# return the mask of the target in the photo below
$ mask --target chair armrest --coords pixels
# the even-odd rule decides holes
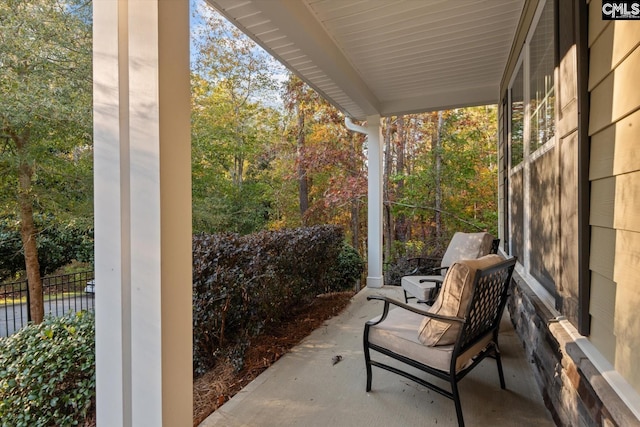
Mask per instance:
[[[433,273],[437,272],[441,272],[439,273],[444,276],[448,270],[449,268],[449,266],[443,266],[441,267],[436,267],[429,269],[429,272],[433,272]]]
[[[443,258],[437,257],[415,257],[407,259],[407,263],[411,264],[415,262],[415,267],[410,271],[403,275],[416,275],[425,274],[435,269],[431,267],[427,267],[427,265],[439,264]]]
[[[419,263],[424,260],[438,262],[442,260],[442,258],[438,257],[414,257],[406,259],[408,262],[415,261],[416,261]]]
[[[442,285],[443,281],[442,279],[434,278],[430,278],[426,279],[421,279],[420,278],[419,283],[430,282],[435,283],[437,288],[438,287],[441,285]]]
[[[394,305],[420,315],[451,323],[460,323],[464,324],[466,321],[465,319],[451,316],[444,316],[428,312],[420,309],[420,308],[403,303],[397,300],[380,295],[372,295],[367,297],[367,300],[379,300],[384,302],[383,313],[380,319],[376,321],[367,321],[366,324],[372,326],[380,323],[385,320],[388,314],[390,305]]]

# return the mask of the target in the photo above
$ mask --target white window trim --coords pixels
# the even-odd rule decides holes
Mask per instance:
[[[557,310],[555,306],[556,300],[554,296],[534,277],[527,272],[525,270],[524,266],[518,263],[516,266],[516,271],[521,278],[526,282],[529,287],[544,305],[546,309],[552,313],[555,318],[560,318],[561,314]]]

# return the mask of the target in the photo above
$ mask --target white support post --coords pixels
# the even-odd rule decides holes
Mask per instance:
[[[373,288],[378,288],[382,287],[384,283],[383,274],[383,256],[382,252],[383,244],[383,220],[382,216],[383,200],[383,186],[382,165],[383,157],[381,128],[379,115],[372,115],[367,117],[368,163],[368,267],[367,286]]]
[[[94,197],[95,217],[97,412],[98,426],[183,426],[192,424],[192,309],[190,117],[189,52],[189,2],[156,0],[94,0]]]

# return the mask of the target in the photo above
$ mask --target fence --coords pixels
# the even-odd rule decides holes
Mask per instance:
[[[75,273],[46,277],[42,278],[44,309],[45,315],[60,316],[71,311],[94,310],[94,288],[93,283],[94,275],[93,271]],[[28,323],[30,319],[29,304],[29,297],[27,280],[0,285],[0,337],[7,337]]]

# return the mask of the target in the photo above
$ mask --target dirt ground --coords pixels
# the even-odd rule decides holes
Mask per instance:
[[[239,372],[235,373],[230,363],[220,363],[212,370],[194,381],[194,427],[199,425],[202,421],[266,369],[328,319],[340,313],[348,304],[355,292],[340,292],[318,296],[309,305],[302,307],[288,320],[272,326],[266,329],[263,334],[253,339],[247,351],[243,369]]]

